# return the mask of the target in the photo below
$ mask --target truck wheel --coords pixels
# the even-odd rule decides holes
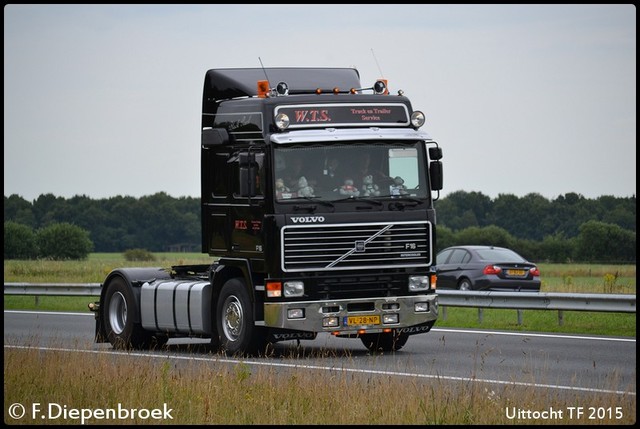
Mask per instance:
[[[107,333],[107,337],[112,346],[117,349],[144,348],[149,347],[152,343],[154,338],[151,334],[144,331],[141,326],[134,323],[134,315],[137,310],[135,307],[135,301],[132,292],[123,279],[119,277],[115,277],[110,281],[106,292],[102,309],[103,324]],[[163,341],[159,337],[158,341]]]
[[[394,332],[389,333],[367,334],[360,335],[360,338],[365,347],[372,352],[384,351],[382,352],[398,351],[405,345],[408,339],[408,334],[398,334]]]
[[[223,284],[216,306],[217,331],[220,338],[220,346],[223,352],[233,355],[241,355],[245,354],[252,355],[264,350],[266,343],[266,336],[264,331],[255,325],[255,320],[253,308],[247,288],[242,279],[232,278]]]

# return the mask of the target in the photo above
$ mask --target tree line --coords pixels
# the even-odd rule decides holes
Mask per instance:
[[[510,247],[532,261],[567,262],[636,263],[636,197],[603,196],[596,199],[588,199],[579,194],[569,193],[550,200],[535,192],[522,197],[504,193],[493,199],[479,192],[458,191],[436,200],[437,220],[437,250],[456,244],[486,244]],[[146,249],[153,252],[174,251],[201,251],[200,199],[192,197],[175,198],[161,192],[139,198],[120,196],[103,199],[93,199],[86,196],[75,196],[68,199],[45,193],[33,201],[28,201],[16,194],[4,198],[5,230],[5,258],[7,258],[7,221],[15,231],[16,224],[32,229],[35,242],[45,228],[58,224],[65,224],[86,230],[94,252],[123,252],[129,249]]]
[[[436,202],[438,224],[437,229],[438,249],[457,244],[483,244],[510,247],[531,261],[552,262],[636,263],[636,196],[628,197],[601,196],[595,199],[588,199],[578,193],[569,193],[550,200],[535,192],[521,197],[510,194],[502,194],[493,200],[479,192],[456,191]]]

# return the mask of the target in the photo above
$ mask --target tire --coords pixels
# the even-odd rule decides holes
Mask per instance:
[[[461,279],[458,285],[458,290],[463,291],[471,291],[472,289],[472,285],[469,279],[464,278],[462,279]]]
[[[397,334],[395,331],[390,333],[366,334],[361,335],[360,338],[364,346],[371,352],[391,352],[400,350],[407,342],[409,335],[407,334]]]
[[[133,293],[124,280],[120,277],[114,277],[109,283],[104,299],[104,306],[101,306],[102,309],[103,325],[107,334],[107,339],[115,349],[134,349],[149,348],[152,344],[159,346],[165,343],[168,339],[163,336],[155,336],[151,333],[146,331],[138,324],[134,322],[137,309]]]
[[[216,306],[216,325],[221,350],[228,355],[240,356],[245,355],[254,355],[264,351],[267,343],[265,331],[259,327],[255,326],[255,319],[253,305],[250,299],[248,290],[243,280],[236,278],[231,278],[223,285]]]

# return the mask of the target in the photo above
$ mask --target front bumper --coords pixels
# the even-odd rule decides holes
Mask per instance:
[[[344,334],[357,333],[364,330],[368,333],[382,332],[386,329],[401,329],[435,322],[438,314],[437,294],[410,296],[370,298],[343,300],[305,301],[269,303],[264,303],[264,323],[266,327],[270,327],[312,332],[327,332]],[[380,323],[368,324],[348,324],[350,316],[356,318],[362,316],[378,316]],[[338,326],[323,326],[323,321],[329,318],[337,319]],[[397,314],[397,323],[384,323],[385,316]],[[288,316],[291,311],[299,314],[301,309],[304,317],[292,318]],[[426,311],[416,311],[416,307],[426,307]],[[370,321],[370,317],[361,317]]]

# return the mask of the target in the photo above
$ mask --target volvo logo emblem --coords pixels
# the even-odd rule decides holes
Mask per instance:
[[[355,242],[355,251],[358,252],[364,252],[365,250],[365,241],[359,240]]]
[[[302,217],[290,217],[294,224],[295,223],[321,223],[325,221],[325,220],[324,216],[306,216]]]

